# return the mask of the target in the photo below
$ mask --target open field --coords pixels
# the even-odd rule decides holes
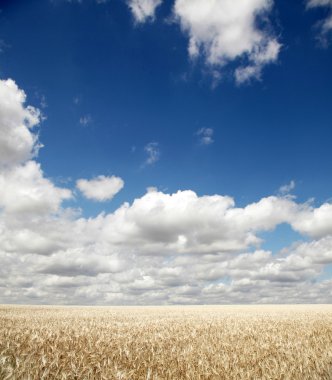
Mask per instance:
[[[325,305],[307,306],[199,306],[177,307],[56,307],[0,306],[0,379],[202,379],[332,379],[332,306]]]

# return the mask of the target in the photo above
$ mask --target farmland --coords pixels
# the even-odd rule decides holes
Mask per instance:
[[[0,309],[0,379],[133,379],[286,379],[299,380],[332,379],[332,306],[326,305],[240,306],[176,306],[154,307],[68,307],[46,306],[16,306],[2,305]]]

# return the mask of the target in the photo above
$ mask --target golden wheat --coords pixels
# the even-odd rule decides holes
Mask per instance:
[[[332,379],[332,306],[318,306],[227,306],[163,307],[112,307],[108,308],[70,307],[56,307],[0,306],[0,379],[145,379],[285,379],[298,380]]]

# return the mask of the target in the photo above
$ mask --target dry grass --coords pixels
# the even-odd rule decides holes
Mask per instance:
[[[242,306],[162,307],[120,307],[106,308],[24,307],[0,306],[0,379],[165,379],[311,379],[332,379],[332,306]]]

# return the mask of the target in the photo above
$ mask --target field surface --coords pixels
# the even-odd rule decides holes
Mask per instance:
[[[143,379],[147,380],[166,379],[283,379],[298,380],[332,379],[332,305],[288,306],[235,306],[143,307],[56,307],[0,306],[0,379]]]

